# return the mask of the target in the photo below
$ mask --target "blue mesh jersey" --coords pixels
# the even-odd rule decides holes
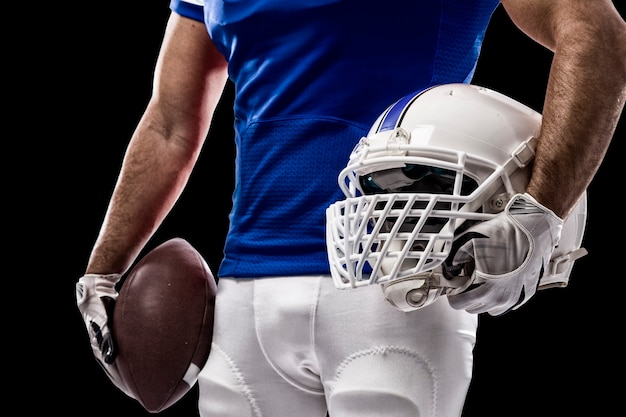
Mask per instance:
[[[325,241],[325,210],[331,203],[344,198],[337,184],[337,174],[344,168],[353,147],[385,108],[407,94],[436,84],[471,81],[487,24],[499,1],[495,0],[255,0],[204,0],[172,0],[170,8],[180,14],[204,22],[213,41],[229,63],[229,76],[235,85],[236,176],[229,230],[218,275],[224,277],[245,277],[330,274]]]

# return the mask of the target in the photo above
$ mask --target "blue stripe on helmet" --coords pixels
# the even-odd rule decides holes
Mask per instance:
[[[413,101],[426,91],[433,87],[430,87],[414,93],[404,96],[391,106],[387,111],[381,122],[377,132],[380,132],[395,129],[401,122],[407,109]]]

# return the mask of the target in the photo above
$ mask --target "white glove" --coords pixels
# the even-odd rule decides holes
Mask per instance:
[[[457,239],[459,247],[446,261],[445,270],[460,272],[460,266],[473,267],[470,286],[460,293],[447,295],[452,308],[478,314],[486,312],[493,316],[501,315],[512,309],[517,309],[529,300],[535,293],[541,277],[548,266],[552,254],[559,241],[564,221],[526,193],[513,196],[504,210],[494,218],[471,227]]]
[[[105,275],[91,274],[86,274],[77,281],[76,289],[77,306],[82,315],[89,337],[92,350],[95,357],[113,383],[126,394],[132,398],[134,397],[123,381],[115,363],[115,359],[117,355],[117,347],[110,329],[110,322],[113,316],[113,312],[118,293],[115,286],[121,278],[121,274],[109,274]]]

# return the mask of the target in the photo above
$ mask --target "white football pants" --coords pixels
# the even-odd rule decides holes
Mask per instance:
[[[210,356],[199,376],[199,409],[201,417],[324,417],[328,410],[330,417],[460,417],[471,377],[478,316],[450,308],[445,297],[426,307],[410,313],[401,312],[386,302],[379,285],[343,290],[336,289],[330,276],[313,277],[280,277],[249,279],[220,278],[216,300],[214,334]]]

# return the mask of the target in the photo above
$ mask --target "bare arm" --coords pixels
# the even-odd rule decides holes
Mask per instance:
[[[612,138],[626,98],[626,25],[610,0],[501,0],[503,6],[515,24],[530,37],[554,52],[543,110],[543,120],[533,172],[527,191],[543,204],[562,217],[566,217],[592,180],[602,162]]]
[[[87,265],[86,273],[121,273],[125,272],[176,202],[187,182],[210,126],[211,120],[227,79],[226,62],[213,45],[203,24],[172,13],[169,20],[155,70],[152,97],[131,139],[103,224]]]

